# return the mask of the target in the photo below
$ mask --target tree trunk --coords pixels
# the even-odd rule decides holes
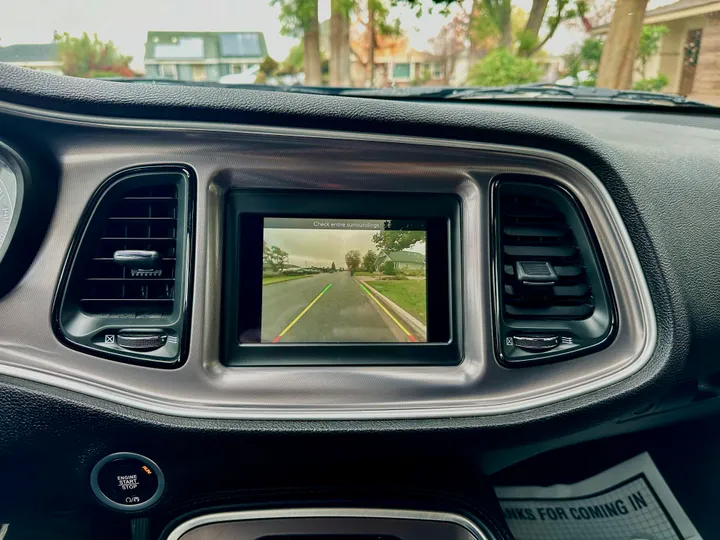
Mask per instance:
[[[470,12],[466,14],[468,18],[467,20],[466,39],[468,43],[468,53],[467,57],[468,61],[468,68],[473,65],[477,54],[477,42],[473,26],[477,13],[479,0],[473,0],[470,8]]]
[[[342,46],[339,52],[340,56],[339,66],[340,72],[340,85],[347,87],[351,85],[351,75],[350,71],[351,67],[350,56],[350,14],[346,11],[341,18],[342,25],[341,30],[341,40]]]
[[[537,42],[548,5],[548,0],[533,0],[533,1],[529,17],[524,30],[524,37],[523,41],[528,42],[530,41],[530,36],[534,36],[534,41]],[[535,49],[532,47],[526,51],[521,51],[522,54],[526,56],[530,56],[530,50]]]
[[[508,14],[507,20],[503,21],[504,24],[501,37],[501,47],[505,48],[509,51],[512,51],[513,47],[513,42],[512,23],[511,18]]]
[[[341,86],[342,71],[341,64],[342,64],[341,51],[343,47],[342,37],[343,33],[343,25],[342,0],[331,0],[330,35],[330,53],[329,60],[330,86]]]
[[[373,4],[373,0],[368,0],[368,22],[367,26],[368,34],[368,56],[369,78],[369,83],[370,87],[374,87],[375,77],[375,67],[374,63],[375,51],[375,9]]]
[[[313,12],[308,21],[304,34],[304,55],[305,85],[312,86],[318,86],[322,84],[319,30],[318,13],[318,0],[312,1],[312,8]]]
[[[548,0],[533,0],[531,9],[527,23],[526,22],[525,32],[531,32],[536,37],[538,36],[544,19],[548,4]]]
[[[617,0],[607,36],[604,45],[600,61],[596,86],[604,88],[617,89],[630,89],[632,85],[632,78],[646,9],[649,0]]]

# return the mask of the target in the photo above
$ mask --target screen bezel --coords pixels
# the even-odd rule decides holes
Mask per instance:
[[[442,194],[346,193],[232,190],[228,195],[225,233],[224,316],[223,360],[226,365],[377,365],[430,364],[453,365],[461,361],[458,304],[452,299],[460,297],[459,250],[460,202],[456,196]],[[263,223],[265,217],[280,218],[376,219],[413,219],[427,221],[427,315],[428,343],[377,343],[357,342],[335,343],[242,343],[239,337],[250,329],[258,328],[261,319]],[[253,260],[258,264],[241,265],[240,260]]]

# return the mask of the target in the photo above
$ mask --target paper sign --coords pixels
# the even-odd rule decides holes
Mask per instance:
[[[579,540],[589,538],[596,540],[701,540],[700,536],[675,498],[648,454],[644,453],[583,481],[570,485],[556,485],[548,487],[495,487],[506,521],[517,540]]]

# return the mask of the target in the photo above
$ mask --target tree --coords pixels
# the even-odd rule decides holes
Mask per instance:
[[[602,52],[603,42],[597,38],[587,38],[579,48],[569,54],[565,58],[568,69],[568,74],[575,79],[576,84],[586,86],[595,86],[596,82],[598,67]],[[581,81],[579,75],[581,71],[588,71],[590,75],[587,80]]]
[[[362,262],[362,267],[365,271],[370,272],[375,272],[375,267],[377,260],[377,255],[373,250],[368,250],[363,257]]]
[[[386,0],[365,0],[364,6],[355,8],[356,22],[353,32],[361,46],[353,47],[353,51],[358,60],[365,66],[370,87],[375,85],[375,53],[381,38],[398,38],[401,34],[399,18],[392,21],[387,20],[390,12]]]
[[[354,0],[331,0],[330,37],[330,56],[329,60],[330,82],[331,86],[350,86],[350,13],[354,5]]]
[[[66,32],[61,34],[55,33],[54,40],[58,45],[58,53],[61,64],[61,68],[64,74],[79,77],[101,77],[114,76],[131,77],[135,75],[129,67],[132,57],[121,54],[112,41],[102,42],[95,33],[92,38],[85,32],[79,37],[73,37]]]
[[[448,85],[453,75],[458,58],[464,50],[467,33],[466,23],[462,14],[458,14],[448,23],[442,27],[437,37],[430,40],[435,55],[442,67],[443,79],[443,84]]]
[[[542,74],[541,70],[531,58],[522,58],[515,56],[505,48],[495,50],[486,56],[472,67],[468,76],[468,82],[473,85],[482,86],[501,86],[511,84],[524,84],[538,81]]]
[[[419,242],[424,242],[427,234],[423,231],[411,231],[391,230],[379,232],[373,235],[372,241],[379,250],[390,251],[401,251],[409,248]]]
[[[356,270],[360,267],[362,260],[360,251],[356,250],[352,250],[346,253],[345,258],[346,265],[352,276]]]
[[[316,86],[322,84],[321,69],[320,42],[318,15],[318,0],[271,0],[271,4],[280,6],[281,35],[295,37],[301,37],[303,41],[303,53],[305,80],[305,85]]]
[[[260,72],[264,73],[268,77],[275,75],[279,67],[279,63],[269,56],[266,56],[262,62],[259,67]]]
[[[334,273],[336,270],[336,266],[334,260],[331,265],[331,267],[330,271]]]
[[[520,33],[518,51],[520,55],[527,57],[531,56],[540,50],[555,34],[561,23],[567,20],[583,16],[587,10],[587,5],[584,0],[577,0],[574,9],[570,9],[570,0],[555,0],[553,14],[546,19],[548,0],[533,0],[531,11],[524,30]],[[547,23],[547,32],[544,38],[540,39],[539,35],[543,20]]]
[[[266,253],[270,263],[274,271],[279,271],[283,270],[287,262],[288,262],[289,254],[285,252],[280,248],[276,246],[271,246],[268,251],[264,251],[264,257]]]
[[[617,0],[606,39],[604,44],[598,72],[597,87],[615,89],[629,89],[632,84],[632,75],[639,46],[645,12],[649,0]]]

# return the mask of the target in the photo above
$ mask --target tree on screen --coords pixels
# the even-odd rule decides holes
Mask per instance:
[[[370,272],[374,272],[377,259],[377,255],[373,250],[368,250],[364,256],[363,255],[362,266],[363,270]]]
[[[425,231],[384,231],[373,234],[372,241],[379,250],[388,251],[401,251],[409,248],[419,242],[424,242],[426,235]]]
[[[263,250],[263,262],[268,264],[272,267],[273,271],[283,270],[287,263],[288,262],[289,254],[276,246],[268,246],[264,243]]]
[[[356,270],[361,266],[362,258],[360,251],[356,250],[352,250],[347,252],[345,256],[346,265],[352,276]]]
[[[334,260],[331,265],[330,271],[334,273],[335,271],[336,273],[336,266]]]

